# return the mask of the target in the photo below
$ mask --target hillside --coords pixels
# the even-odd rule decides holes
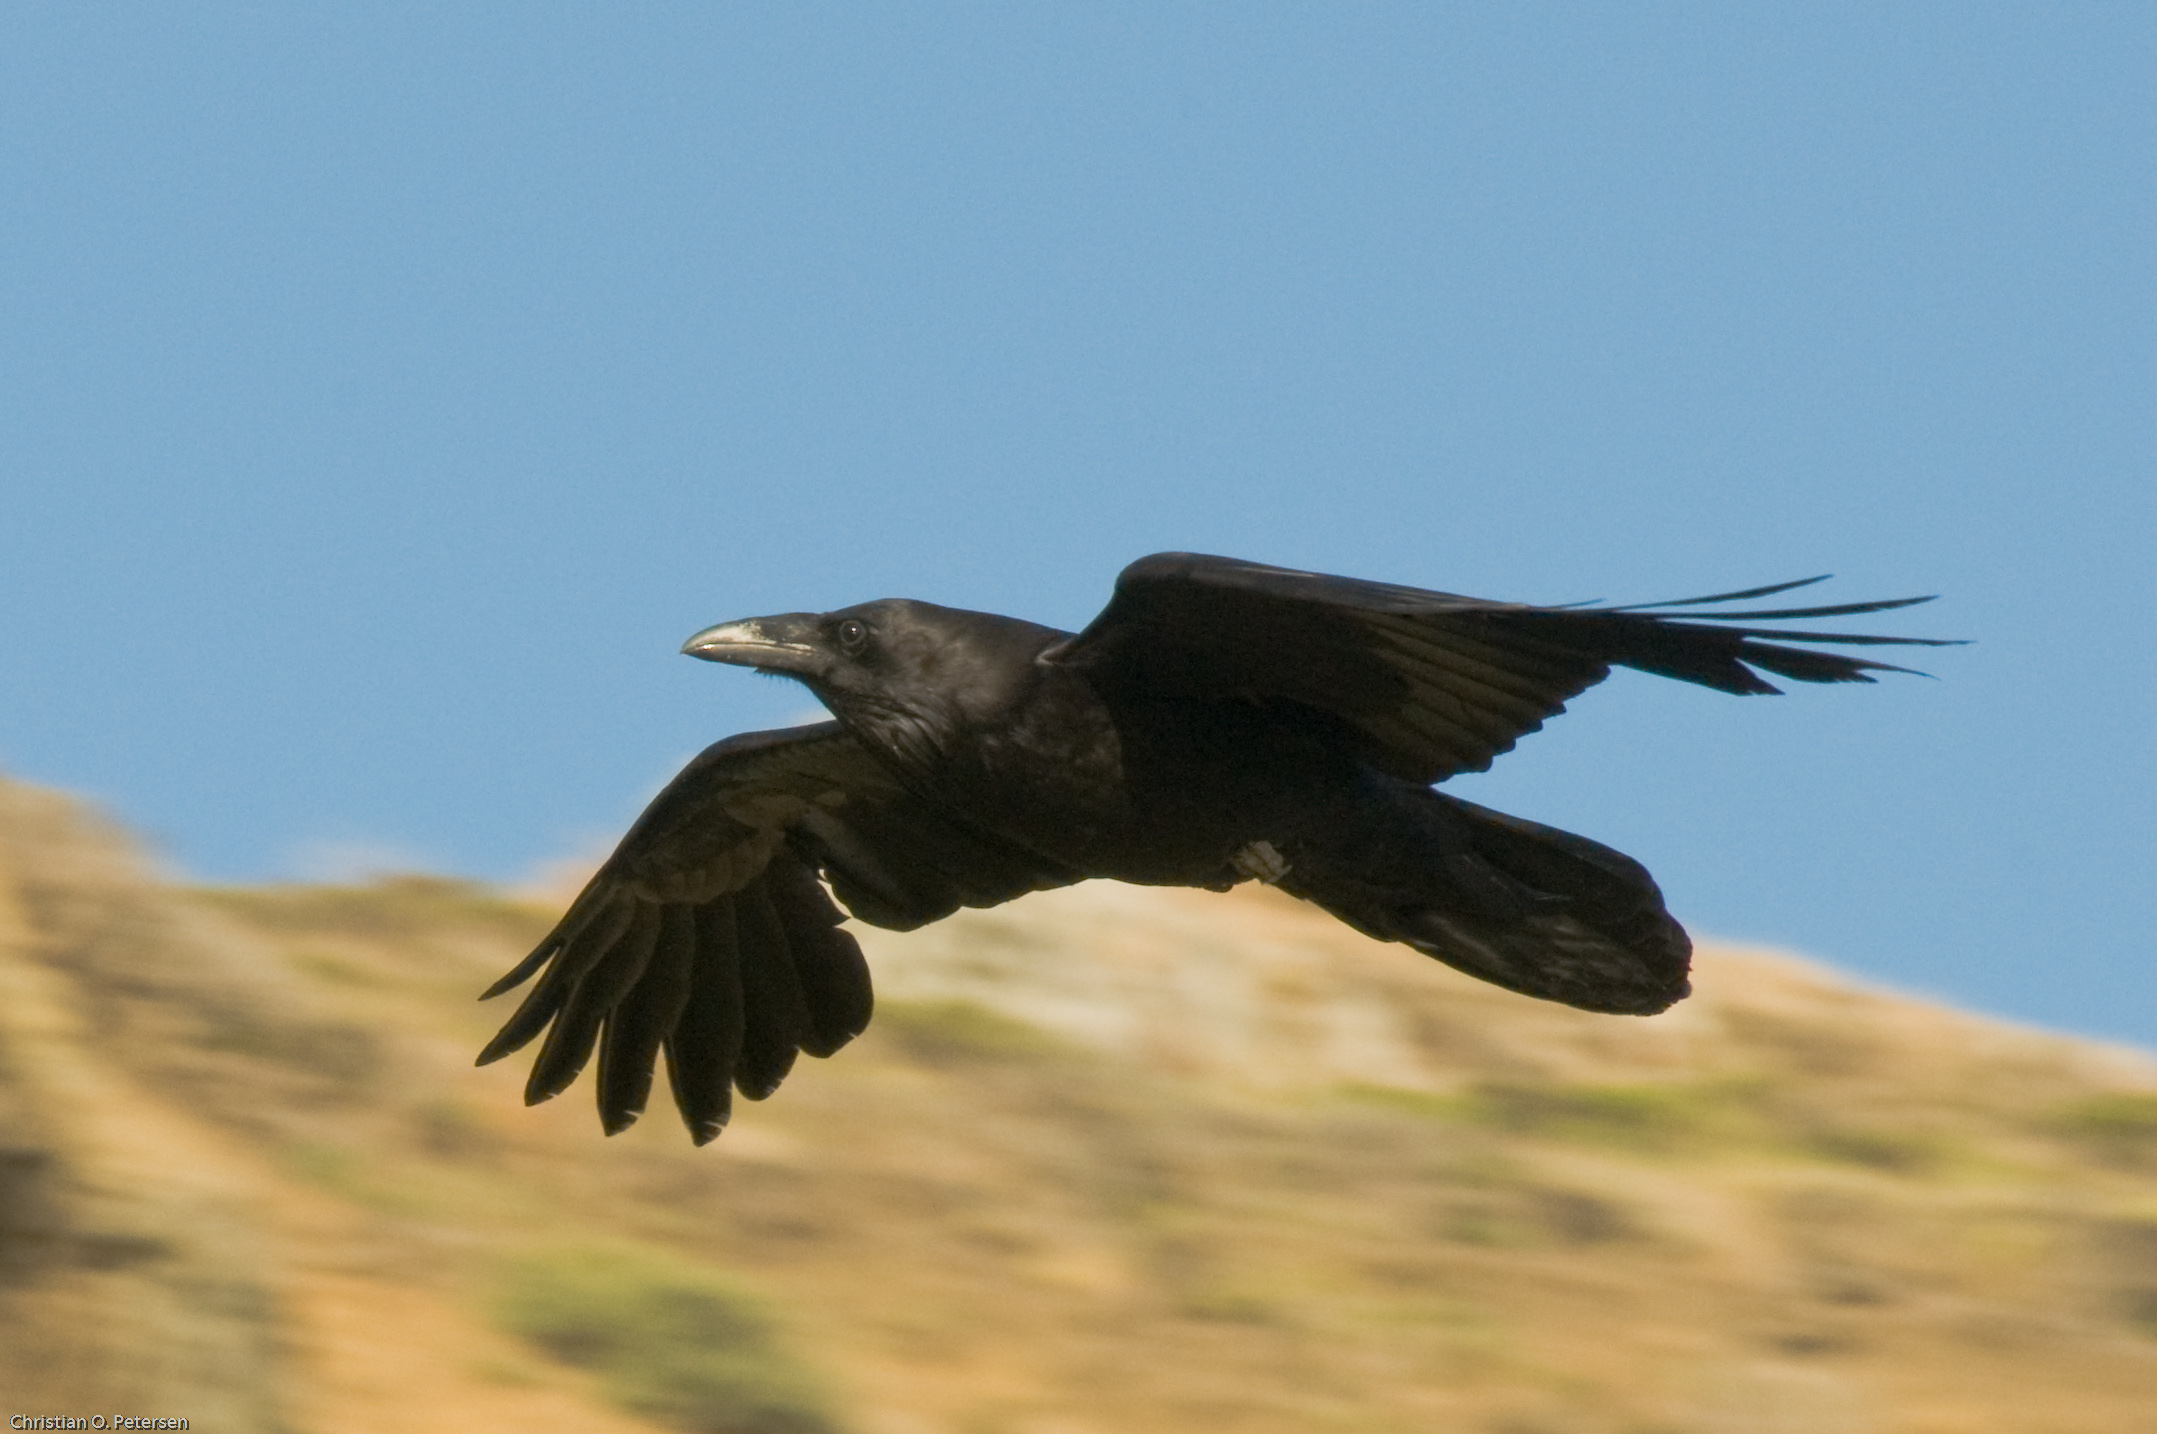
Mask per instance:
[[[504,1011],[471,998],[544,931],[560,903],[415,876],[357,888],[186,889],[158,881],[124,836],[60,795],[0,783],[0,1414],[184,1416],[195,1430],[323,1433],[700,1429],[748,1434],[1086,1434],[1090,1431],[1468,1431],[1472,1434],[1933,1434],[2157,1430],[2157,1061],[1869,990],[1821,968],[1769,953],[1704,950],[1694,999],[1652,1021],[1587,1016],[1487,988],[1259,889],[1222,896],[1089,885],[903,936],[864,931],[883,1002],[872,1031],[829,1063],[810,1061],[702,1152],[662,1110],[615,1141],[600,1137],[586,1085],[536,1111],[520,1105],[521,1060],[478,1071],[469,1062]]]

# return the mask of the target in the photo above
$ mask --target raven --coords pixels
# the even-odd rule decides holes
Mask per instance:
[[[697,1145],[715,1138],[730,1117],[731,1089],[758,1100],[775,1091],[801,1051],[828,1057],[868,1025],[870,974],[841,912],[896,931],[1091,878],[1225,890],[1254,877],[1319,906],[1369,937],[1403,944],[1508,990],[1600,1012],[1652,1015],[1689,994],[1690,942],[1644,867],[1606,846],[1437,792],[1434,783],[1487,766],[1617,664],[1737,694],[1778,692],[1755,669],[1806,682],[1871,682],[1870,672],[1910,669],[1780,643],[1946,645],[1940,640],[1792,631],[1741,624],[1878,612],[1930,599],[1672,615],[1669,611],[1768,597],[1821,578],[1636,607],[1541,607],[1177,553],[1146,557],[1121,572],[1110,604],[1078,635],[1012,618],[900,599],[725,623],[696,633],[684,652],[802,681],[837,720],[728,738],[704,750],[653,801],[546,938],[481,999],[543,975],[478,1059],[486,1065],[546,1034],[524,1091],[528,1105],[563,1092],[598,1050],[597,1098],[604,1130],[616,1134],[641,1115],[663,1050],[674,1099]]]

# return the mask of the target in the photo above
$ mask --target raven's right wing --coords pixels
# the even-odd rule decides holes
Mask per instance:
[[[1112,702],[1189,698],[1288,703],[1330,715],[1353,745],[1384,769],[1423,784],[1487,766],[1617,664],[1738,694],[1777,692],[1754,668],[1807,682],[1869,681],[1888,664],[1785,644],[1939,644],[1933,640],[1779,629],[1751,624],[1885,611],[1929,600],[1917,598],[1759,611],[1702,612],[1700,606],[1767,596],[1819,579],[1634,608],[1548,607],[1494,601],[1193,554],[1167,553],[1138,560],[1120,573],[1111,602],[1083,632],[1045,653],[1042,659],[1078,670]],[[1681,616],[1652,609],[1691,608]]]
[[[1035,855],[969,829],[907,790],[837,722],[734,736],[703,751],[654,800],[537,949],[482,996],[491,997],[544,974],[479,1058],[481,1065],[501,1058],[548,1031],[525,1088],[528,1105],[568,1088],[598,1046],[598,1103],[608,1134],[628,1127],[644,1109],[661,1049],[666,1056],[673,1096],[697,1144],[714,1139],[729,1118],[732,1086],[753,1100],[773,1093],[801,1051],[827,1057],[866,1027],[872,1007],[871,983],[860,950],[816,878],[820,871],[856,917],[906,930],[968,906],[988,906],[1079,879]]]

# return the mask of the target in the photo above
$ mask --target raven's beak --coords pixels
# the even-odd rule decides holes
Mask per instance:
[[[752,667],[762,670],[797,675],[807,673],[824,655],[817,641],[817,615],[798,613],[736,621],[707,628],[690,637],[681,649],[685,654],[711,661]]]

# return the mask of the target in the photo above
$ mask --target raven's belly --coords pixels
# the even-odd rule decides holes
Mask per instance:
[[[1241,702],[1159,703],[1127,714],[1117,723],[1118,753],[1110,780],[1063,787],[1058,801],[1037,800],[1057,784],[1031,779],[999,815],[1001,833],[1085,875],[1148,885],[1177,885],[1223,889],[1249,876],[1265,874],[1266,858],[1256,843],[1278,852],[1316,828],[1336,827],[1354,810],[1387,800],[1379,788],[1391,783],[1297,715]]]

